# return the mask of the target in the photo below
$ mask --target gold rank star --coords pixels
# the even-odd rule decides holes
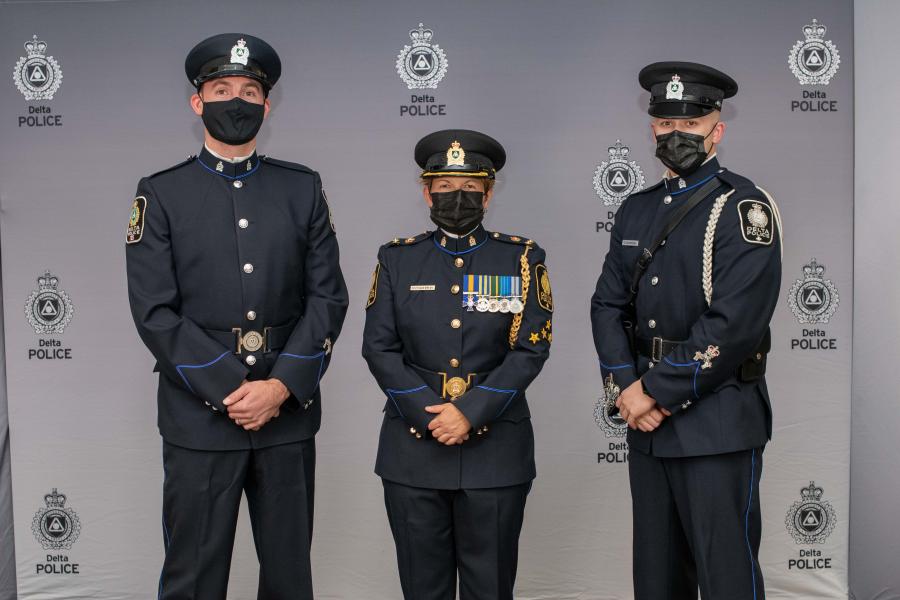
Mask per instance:
[[[552,326],[551,320],[547,320],[546,323],[546,329],[549,330],[553,327]]]
[[[532,344],[536,344],[540,339],[540,336],[536,333],[532,332],[529,338]]]

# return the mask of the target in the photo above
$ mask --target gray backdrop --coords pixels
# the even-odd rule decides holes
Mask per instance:
[[[897,568],[900,551],[900,528],[895,517],[897,499],[900,495],[900,481],[897,457],[900,453],[900,414],[898,410],[896,368],[900,355],[896,342],[900,333],[900,288],[893,280],[900,254],[900,241],[893,226],[900,220],[900,206],[892,193],[900,147],[897,124],[885,119],[893,111],[885,111],[883,99],[900,95],[900,81],[884,75],[893,67],[894,24],[900,19],[900,4],[886,0],[857,1],[855,8],[856,87],[855,259],[854,263],[856,303],[854,313],[853,407],[851,467],[851,589],[856,600],[895,600],[900,598],[900,572]]]
[[[359,355],[364,300],[378,245],[389,239],[429,227],[416,184],[410,149],[421,135],[444,126],[482,129],[498,137],[510,152],[487,227],[532,237],[548,250],[557,306],[553,357],[532,388],[539,474],[529,502],[522,543],[518,595],[524,599],[630,598],[629,496],[620,438],[608,437],[593,418],[602,383],[587,324],[589,298],[606,251],[608,211],[592,190],[593,173],[617,138],[623,140],[651,184],[659,178],[636,71],[649,62],[665,59],[706,60],[734,75],[743,89],[724,114],[729,127],[720,160],[768,189],[779,200],[786,231],[782,301],[775,315],[770,384],[775,406],[775,440],[767,450],[763,483],[764,537],[761,558],[771,598],[846,598],[852,257],[852,20],[850,0],[775,2],[684,0],[683,19],[657,14],[655,1],[446,3],[266,2],[17,3],[0,5],[0,58],[11,68],[36,33],[66,74],[54,99],[27,103],[10,80],[0,86],[0,196],[3,202],[3,273],[18,580],[20,598],[146,598],[155,588],[163,548],[159,523],[161,475],[151,359],[133,331],[125,294],[122,236],[136,180],[199,150],[201,128],[185,102],[190,90],[181,68],[186,50],[206,35],[239,28],[271,41],[285,60],[284,76],[272,96],[274,112],[260,139],[260,151],[320,169],[334,213],[353,305],[323,389],[326,409],[320,436],[314,566],[317,596],[324,599],[395,598],[399,596],[392,546],[373,465],[382,398]],[[396,56],[420,21],[432,29],[450,64],[437,89],[421,91],[446,109],[442,117],[400,116],[412,94],[393,69]],[[788,67],[788,53],[813,17],[828,26],[827,36],[841,53],[841,67],[828,86],[802,87]],[[51,270],[76,307],[72,324],[59,336],[36,336],[21,311],[44,269]],[[788,291],[815,256],[841,300],[828,324],[802,326],[789,309]],[[67,550],[44,551],[30,527],[52,488],[58,488],[81,521],[80,538]],[[822,490],[818,512],[837,523],[821,543],[797,543],[784,521],[811,480]],[[241,520],[230,596],[251,598],[257,572],[246,520]],[[806,89],[825,93],[838,112],[791,111]],[[48,106],[62,127],[18,127],[29,106]],[[36,361],[27,356],[45,338],[71,350],[72,360]],[[834,350],[791,350],[792,339],[806,342],[833,339]],[[50,575],[36,572],[49,562],[50,569],[77,564],[80,574]]]

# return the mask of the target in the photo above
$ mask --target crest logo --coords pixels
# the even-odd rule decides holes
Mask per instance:
[[[465,166],[465,152],[458,141],[453,141],[446,154],[446,166]]]
[[[45,550],[54,550],[69,549],[77,539],[80,533],[80,522],[76,513],[70,508],[65,507],[67,497],[63,494],[58,493],[57,489],[53,488],[52,492],[44,496],[45,507],[38,510],[33,519],[32,526],[32,531],[36,539]]]
[[[247,65],[250,54],[249,50],[246,45],[246,41],[243,39],[239,39],[236,44],[231,50],[230,63],[237,64]]]
[[[24,44],[27,54],[19,59],[14,68],[13,74],[15,85],[24,96],[27,101],[38,100],[51,100],[61,85],[62,73],[59,65],[53,56],[46,56],[47,43],[38,40],[35,34],[32,40]]]
[[[607,438],[620,438],[625,437],[627,430],[627,424],[616,411],[615,415],[610,415],[610,411],[615,405],[616,400],[620,394],[620,388],[614,381],[612,374],[609,374],[604,381],[604,396],[600,398],[595,406],[594,413],[595,422],[603,431]]]
[[[666,85],[666,99],[682,100],[683,98],[684,84],[680,80],[680,76],[676,74],[677,75],[673,75],[672,80]]]
[[[836,523],[835,511],[829,502],[822,500],[823,488],[816,486],[812,480],[808,486],[800,490],[801,499],[791,505],[785,520],[786,528],[797,544],[822,544],[832,532]]]
[[[74,311],[74,307],[67,293],[58,288],[59,280],[48,271],[37,279],[39,286],[29,297],[25,305],[25,315],[37,335],[61,334],[71,321]]]
[[[406,45],[397,57],[396,70],[409,89],[435,89],[446,73],[448,65],[446,55],[439,45],[431,43],[434,30],[426,29],[421,22],[417,29],[413,29],[409,33],[412,44]]]
[[[800,324],[827,324],[834,313],[839,303],[839,295],[832,281],[824,278],[825,266],[819,265],[814,257],[810,263],[803,266],[803,278],[795,281],[790,290],[788,298],[791,309]]]
[[[642,171],[636,162],[627,160],[630,149],[617,139],[615,145],[608,147],[609,159],[601,163],[595,170],[593,184],[596,193],[603,201],[605,206],[619,206],[627,196],[643,189],[645,181]]]
[[[805,40],[796,41],[789,54],[789,66],[801,85],[828,85],[831,79],[836,73],[840,64],[840,55],[835,45],[829,40],[824,39],[827,30],[826,26],[813,19],[812,23],[805,25],[803,29]]]

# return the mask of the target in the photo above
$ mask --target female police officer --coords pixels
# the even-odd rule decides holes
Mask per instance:
[[[422,169],[423,195],[438,229],[383,245],[379,252],[367,304],[363,355],[387,398],[375,472],[383,479],[387,512],[396,545],[402,589],[406,600],[454,599],[458,571],[461,599],[512,599],[525,500],[534,477],[533,434],[525,391],[547,359],[552,338],[552,299],[544,252],[530,239],[485,231],[481,222],[492,197],[495,173],[505,164],[505,150],[495,139],[475,131],[447,130],[426,135],[415,147],[415,160]]]

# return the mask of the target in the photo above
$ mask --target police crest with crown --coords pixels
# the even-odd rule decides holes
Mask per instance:
[[[788,66],[797,79],[801,86],[822,88],[828,85],[839,69],[841,59],[837,48],[833,42],[825,39],[827,28],[815,18],[811,23],[806,24],[802,29],[805,39],[796,41],[788,55]],[[804,89],[800,98],[791,101],[791,111],[810,112],[836,112],[838,108],[838,100],[829,98],[824,89]]]
[[[633,160],[628,160],[630,148],[617,139],[614,145],[608,148],[608,160],[602,162],[596,169],[594,173],[593,184],[594,190],[605,206],[618,206],[630,195],[643,189],[645,182],[643,173],[639,165]]]
[[[62,83],[62,72],[59,64],[53,56],[47,54],[48,43],[34,35],[31,40],[24,43],[26,55],[19,58],[13,70],[13,81],[27,102],[52,100]],[[62,125],[62,115],[53,114],[51,107],[44,105],[29,105],[27,114],[19,115],[18,120],[18,127],[50,127]]]

